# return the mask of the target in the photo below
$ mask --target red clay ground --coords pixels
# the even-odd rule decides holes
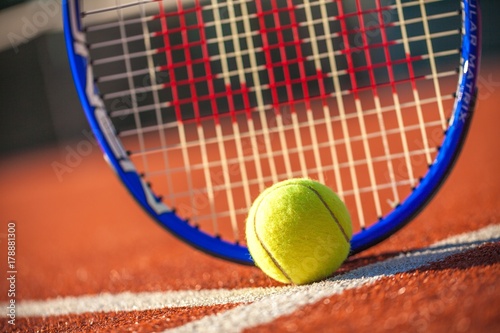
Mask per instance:
[[[7,272],[4,240],[8,222],[14,220],[17,224],[17,266],[16,301],[112,292],[251,287],[280,285],[263,275],[257,268],[245,267],[209,257],[192,249],[171,236],[149,219],[129,196],[103,160],[97,146],[59,180],[52,166],[53,162],[65,163],[68,149],[76,149],[78,142],[54,148],[43,149],[2,159],[0,163],[0,235],[1,239],[0,272]],[[379,331],[440,332],[444,330],[458,332],[491,332],[500,330],[499,244],[491,244],[415,271],[390,277],[375,284],[333,296],[262,327],[256,327],[254,331],[289,331],[312,332],[336,329],[340,331]],[[406,251],[427,246],[447,237],[500,222],[500,136],[498,132],[500,96],[499,71],[492,72],[493,66],[483,66],[480,98],[468,141],[455,169],[431,204],[407,227],[385,242],[350,259],[343,267],[344,271]],[[73,315],[44,318],[17,318],[16,330],[7,325],[5,318],[0,319],[0,331],[46,331],[124,331],[153,332],[233,307],[229,306],[169,309],[124,313]],[[7,301],[7,283],[1,282],[0,287],[0,301]]]
[[[318,332],[331,330],[341,332],[439,332],[496,332],[500,325],[498,318],[500,308],[498,276],[500,272],[500,243],[483,246],[479,249],[455,256],[441,263],[433,264],[414,271],[381,280],[374,286],[368,286],[347,291],[340,295],[329,297],[318,303],[301,309],[290,316],[285,316],[270,324],[256,327],[245,332]]]

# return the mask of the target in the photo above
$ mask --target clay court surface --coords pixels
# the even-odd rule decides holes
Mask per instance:
[[[93,140],[83,134],[81,140],[9,156],[0,160],[0,332],[159,332],[170,329],[182,331],[217,332],[247,331],[258,332],[319,332],[326,331],[349,332],[496,332],[500,331],[500,139],[498,127],[500,120],[500,71],[491,66],[491,61],[483,65],[478,105],[467,142],[455,168],[437,196],[412,223],[386,241],[349,259],[335,275],[326,281],[302,287],[280,285],[268,278],[257,268],[238,265],[210,257],[180,242],[156,224],[140,209],[108,167]],[[15,297],[9,297],[6,238],[9,222],[15,222],[16,252]],[[16,310],[15,325],[9,324],[7,304],[15,298]],[[84,156],[68,157],[69,153],[78,149],[85,152]],[[55,171],[54,165],[66,165],[67,169]]]

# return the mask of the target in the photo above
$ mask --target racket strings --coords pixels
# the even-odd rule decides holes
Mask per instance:
[[[241,240],[241,227],[247,207],[265,187],[281,179],[308,176],[316,178],[334,188],[346,202],[361,229],[387,213],[415,187],[436,154],[446,123],[445,109],[453,102],[452,96],[441,92],[446,83],[456,81],[457,72],[445,63],[453,60],[458,65],[459,51],[454,47],[435,47],[442,40],[458,38],[459,16],[449,1],[397,1],[389,4],[382,0],[349,2],[272,0],[268,1],[201,1],[143,2],[117,2],[118,21],[90,24],[87,28],[96,80],[111,117],[133,161],[169,205],[177,208],[180,215],[195,220],[211,233],[222,234],[228,239]],[[85,10],[85,18],[113,12],[108,8]],[[99,36],[104,33],[114,36],[109,41]]]

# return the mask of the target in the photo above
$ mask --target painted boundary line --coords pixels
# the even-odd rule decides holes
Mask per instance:
[[[164,332],[240,332],[247,328],[271,322],[280,317],[291,313],[306,305],[315,303],[326,297],[341,293],[346,290],[361,287],[373,283],[382,278],[412,270],[430,263],[440,261],[452,255],[467,251],[487,242],[500,242],[500,225],[493,225],[474,232],[458,235],[439,242],[426,249],[418,250],[360,268],[347,273],[325,281],[304,286],[296,287],[280,294],[272,295],[247,305],[242,305],[233,309],[197,320]]]
[[[76,297],[68,297],[51,299],[43,301],[20,301],[17,307],[17,317],[54,316],[58,315],[77,314],[96,312],[138,311],[167,308],[206,306],[210,306],[231,303],[245,303],[258,300],[264,297],[283,292],[283,289],[293,287],[273,287],[269,288],[253,288],[231,289],[195,290],[133,293],[127,292],[116,294],[105,293],[96,295],[88,295]],[[1,303],[0,308],[6,307],[8,303]],[[0,316],[6,317],[3,312]]]
[[[408,271],[430,263],[442,260],[451,255],[469,250],[487,242],[500,242],[500,225],[492,225],[477,231],[452,237],[439,242],[427,248],[400,255],[396,257],[359,268],[325,281],[303,286],[293,286],[262,288],[222,289],[131,293],[88,295],[84,296],[59,298],[40,301],[18,301],[16,317],[49,316],[98,312],[130,311],[194,306],[207,306],[231,303],[247,303],[230,310],[192,322],[170,331],[179,332],[201,331],[206,332],[239,332],[244,329],[269,322],[283,315],[291,313],[305,305],[314,303],[325,297],[341,293],[345,290],[360,287],[374,282],[384,277]],[[0,308],[5,308],[8,303],[2,302]],[[6,317],[6,313],[2,311],[0,318]]]

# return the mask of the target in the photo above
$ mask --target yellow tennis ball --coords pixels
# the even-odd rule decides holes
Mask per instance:
[[[301,178],[288,180],[275,184],[261,193],[250,208],[246,223],[246,230],[247,246],[256,265],[272,278],[283,283],[292,283],[297,285],[306,284],[326,278],[339,268],[349,254],[352,234],[352,227],[349,213],[344,203],[330,188],[316,181]]]

